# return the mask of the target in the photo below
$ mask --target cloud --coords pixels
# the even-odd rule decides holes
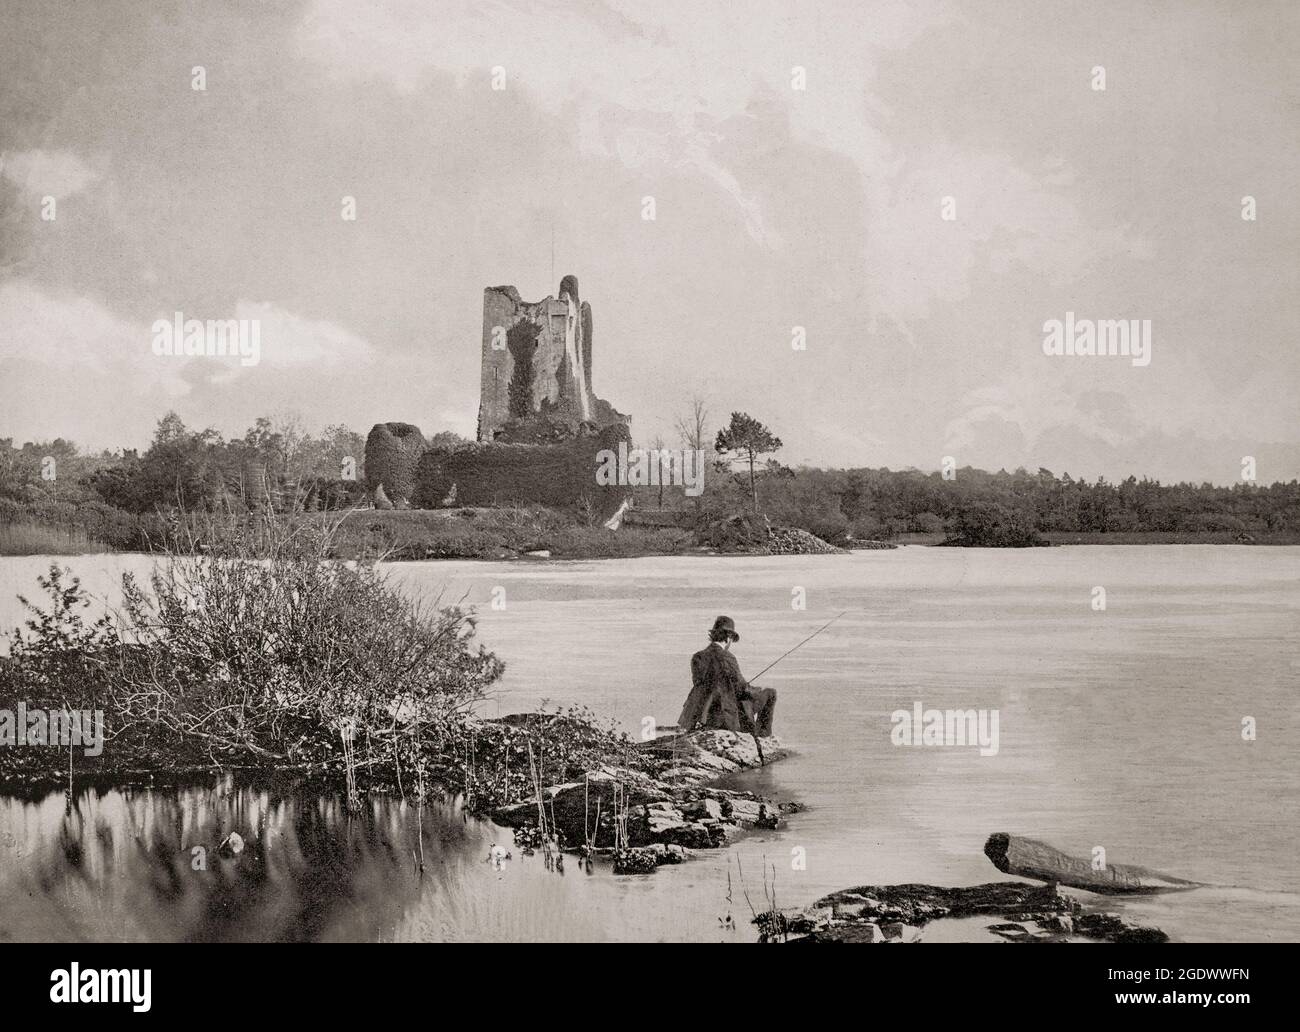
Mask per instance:
[[[1181,395],[1180,403],[1166,410],[1136,403],[1121,391],[1092,387],[1090,378],[1074,383],[1032,375],[1029,363],[1023,363],[1020,374],[998,384],[967,391],[954,407],[956,414],[944,426],[943,449],[960,464],[991,469],[1040,466],[1090,477],[1105,474],[1115,479],[1130,474],[1156,476],[1168,482],[1180,479],[1233,483],[1243,455],[1255,455],[1259,461],[1261,483],[1294,478],[1300,474],[1296,453],[1269,436],[1269,429],[1231,418],[1237,403],[1214,391],[1208,382],[1200,395]],[[1072,376],[1068,362],[1055,367]]]
[[[928,317],[936,306],[961,301],[971,294],[972,273],[983,266],[999,274],[1019,269],[1036,271],[1052,286],[1069,285],[1094,268],[1120,257],[1145,261],[1153,254],[1150,243],[1114,226],[1093,227],[1070,197],[1057,187],[1059,173],[1049,176],[1030,174],[1004,155],[963,151],[952,147],[933,147],[909,156],[906,169],[878,181],[867,224],[872,251],[890,257],[871,271],[873,294],[879,313],[901,327]],[[951,197],[956,217],[950,221],[941,218],[941,203]]]
[[[151,354],[149,323],[120,317],[94,298],[51,292],[25,279],[0,283],[0,360],[12,361],[21,359],[52,371],[99,376],[131,372],[131,382],[143,378],[152,383],[164,384],[177,393],[183,391],[183,383]]]
[[[873,324],[880,317],[903,329],[929,316],[935,307],[969,295],[972,272],[986,264],[998,272],[1013,266],[1038,270],[1052,284],[1066,283],[1117,253],[1141,257],[1149,248],[1120,228],[1093,229],[1070,199],[1073,172],[1059,161],[1030,172],[996,151],[973,153],[947,144],[918,150],[903,143],[892,111],[871,93],[883,54],[908,48],[927,32],[960,19],[946,3],[821,4],[818,17],[794,17],[780,4],[724,8],[692,2],[555,8],[534,3],[441,4],[435,12],[416,0],[388,0],[360,5],[342,0],[314,0],[298,29],[302,54],[342,80],[381,81],[400,94],[417,94],[439,76],[450,76],[459,88],[490,91],[491,69],[504,68],[507,90],[519,90],[551,117],[573,123],[576,145],[583,154],[614,160],[645,175],[695,175],[709,182],[735,209],[752,241],[775,253],[784,243],[756,181],[763,176],[744,160],[727,160],[728,147],[758,103],[775,104],[788,142],[849,157],[860,172],[862,189],[845,218],[859,221],[874,253],[889,256],[869,269]],[[957,222],[939,219],[940,197],[957,198]],[[806,76],[806,90],[791,89],[796,65]]]
[[[299,52],[347,81],[382,81],[403,95],[426,89],[433,76],[450,76],[460,88],[489,90],[493,68],[504,69],[507,90],[520,90],[550,116],[571,121],[580,151],[651,173],[694,173],[708,180],[737,207],[750,238],[769,250],[782,246],[755,191],[745,186],[746,168],[728,166],[718,155],[726,136],[717,127],[743,116],[758,93],[786,97],[794,137],[862,159],[881,148],[879,134],[868,122],[863,92],[873,70],[872,50],[905,46],[931,25],[947,20],[946,3],[855,3],[827,12],[826,21],[870,22],[871,34],[822,32],[820,19],[796,18],[780,3],[731,9],[691,2],[648,5],[623,2],[580,8],[531,3],[439,4],[434,10],[418,0],[380,0],[362,5],[343,0],[314,0],[299,27]],[[799,103],[791,82],[794,66],[805,68],[816,102]]]
[[[74,438],[93,446],[147,440],[158,415],[183,401],[210,412],[209,390],[216,385],[253,397],[279,397],[290,383],[302,390],[312,383],[317,387],[374,361],[375,350],[367,340],[329,321],[309,319],[266,302],[238,301],[233,318],[261,320],[261,361],[257,366],[243,367],[237,359],[153,354],[154,318],[171,320],[173,312],[159,312],[147,320],[122,317],[94,298],[56,292],[24,279],[0,284],[0,410],[4,415],[0,434]],[[185,319],[228,318],[225,312],[183,312]]]
[[[369,341],[327,320],[313,320],[282,309],[271,303],[241,300],[236,304],[235,319],[260,320],[261,361],[274,369],[313,368],[324,370],[337,370],[368,365],[374,360],[375,350]]]
[[[67,151],[30,150],[19,152],[8,152],[0,156],[0,173],[23,192],[35,197],[51,196],[61,199],[77,194],[99,179],[99,173],[85,165],[77,156]]]
[[[149,323],[121,317],[93,298],[49,291],[27,280],[0,283],[0,434],[38,440],[62,437],[86,443],[105,444],[133,437],[146,439],[155,418],[190,390],[180,368],[151,355]]]

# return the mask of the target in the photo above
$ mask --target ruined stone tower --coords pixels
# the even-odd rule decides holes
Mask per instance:
[[[539,302],[524,302],[513,286],[488,287],[484,293],[481,390],[477,440],[490,442],[510,430],[541,436],[561,436],[584,429],[597,430],[614,423],[626,423],[629,419],[595,396],[592,386],[592,314],[590,304],[580,301],[577,277],[568,274],[561,281],[557,297],[548,297]]]

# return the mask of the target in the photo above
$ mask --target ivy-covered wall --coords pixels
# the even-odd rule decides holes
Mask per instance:
[[[617,450],[619,441],[631,442],[630,432],[626,424],[612,424],[596,434],[550,444],[508,444],[483,442],[456,449],[430,448],[420,458],[415,471],[416,486],[411,503],[418,507],[536,504],[560,508],[580,506],[586,501],[598,516],[611,515],[631,490],[626,487],[597,485],[598,453],[603,449]]]

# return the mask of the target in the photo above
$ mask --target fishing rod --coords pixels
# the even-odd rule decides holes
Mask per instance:
[[[748,679],[747,684],[752,685],[755,680],[771,669],[782,660],[811,640],[849,611],[842,611],[822,626],[771,663],[752,678]],[[756,728],[750,732],[754,742],[761,766],[765,766],[765,758]]]
[[[751,684],[782,660],[811,640],[848,612],[842,611],[821,627],[771,663],[752,678],[747,680]]]

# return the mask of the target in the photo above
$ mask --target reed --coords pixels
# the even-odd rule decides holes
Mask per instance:
[[[40,555],[74,555],[111,551],[107,545],[93,539],[80,528],[28,523],[0,523],[0,555],[11,556]]]

